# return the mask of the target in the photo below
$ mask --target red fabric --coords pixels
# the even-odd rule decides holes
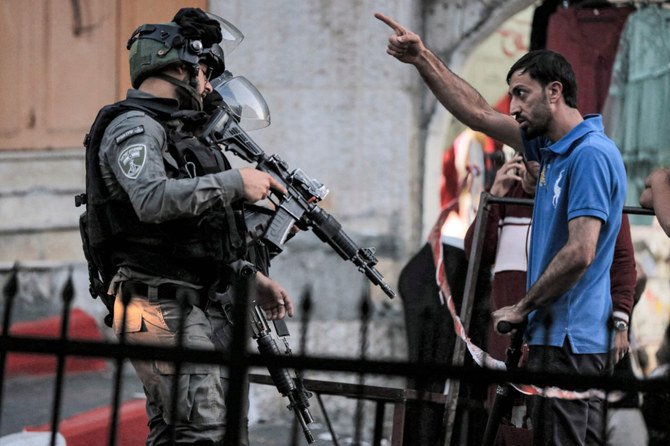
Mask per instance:
[[[614,311],[619,311],[624,312],[630,316],[632,312],[634,304],[634,298],[637,274],[629,220],[627,214],[623,214],[622,218],[621,227],[616,240],[613,262],[610,270],[611,292]]]
[[[59,431],[65,438],[67,446],[89,446],[107,444],[111,419],[111,407],[103,407],[75,415],[60,422]],[[145,400],[133,400],[122,404],[119,410],[117,436],[117,446],[144,446],[149,431],[145,407]],[[42,432],[51,430],[51,424],[47,423],[42,425],[27,427],[25,431]]]
[[[450,148],[443,153],[442,170],[442,178],[440,188],[441,207],[443,208],[452,202],[451,201],[458,198],[466,185],[465,181],[468,174],[472,174],[476,176],[485,174],[481,169],[490,171],[494,166],[489,157],[484,156],[484,166],[472,166],[468,164],[465,167],[467,174],[463,174],[459,173],[455,161],[458,150],[470,150],[469,142],[475,140],[481,144],[484,155],[491,155],[496,149],[495,142],[490,138],[481,134],[472,133],[468,134],[464,132],[459,134]],[[458,212],[459,208],[457,203],[456,210]]]
[[[5,373],[9,376],[21,374],[46,374],[55,373],[57,360],[54,355],[40,354],[28,354],[10,353],[7,357]],[[17,336],[55,338],[59,338],[61,327],[61,316],[54,316],[40,320],[15,323],[10,328],[10,334]],[[103,338],[95,321],[91,316],[79,309],[73,309],[70,315],[69,331],[68,335],[70,339],[101,341]],[[67,357],[65,365],[65,372],[101,371],[106,369],[106,364],[103,359],[93,358]]]
[[[511,97],[507,94],[504,94],[501,98],[493,107],[496,110],[500,112],[505,114],[509,114],[510,108]]]
[[[495,263],[498,245],[498,239],[499,233],[498,226],[501,219],[512,216],[517,217],[532,217],[532,207],[515,205],[507,206],[492,205],[489,212],[489,218],[485,225],[484,242],[481,261],[481,266],[491,266]],[[503,271],[494,274],[491,292],[491,311],[517,303],[525,295],[526,287],[526,271]],[[494,358],[500,360],[506,360],[506,351],[510,338],[496,333],[493,327],[489,327],[488,343],[486,350]],[[464,241],[466,257],[470,254],[476,221],[475,219],[468,229]],[[520,183],[516,183],[507,194],[505,198],[531,198],[523,190]],[[519,248],[524,249],[526,241],[519,241]]]
[[[630,317],[634,303],[634,294],[637,274],[629,220],[627,214],[622,214],[621,228],[617,236],[612,265],[610,269],[611,295],[614,311],[626,312]],[[503,271],[494,275],[491,295],[491,311],[514,304],[525,295],[526,287],[526,272]],[[498,223],[504,216],[525,216],[530,217],[532,213],[532,207],[518,206],[500,207],[493,205],[489,213],[489,220],[485,226],[484,243],[481,261],[482,266],[491,266],[495,262],[498,243]],[[499,335],[491,328],[486,351],[493,357],[500,360],[504,360],[508,340],[506,336]],[[466,257],[470,254],[476,218],[468,229],[464,241]],[[522,189],[520,184],[508,192],[507,197],[520,198],[530,198]],[[520,243],[521,248],[526,244]]]
[[[582,114],[601,113],[609,88],[612,69],[618,46],[619,38],[628,16],[636,9],[631,7],[593,8],[559,8],[550,18],[547,33],[547,49],[561,53],[571,64],[575,72],[578,87],[577,96],[577,107]]]
[[[440,188],[440,202],[442,208],[450,204],[452,200],[456,199],[461,191],[463,178],[459,178],[455,163],[455,149],[453,144],[443,153],[442,166],[442,174]],[[486,137],[483,146],[485,154],[489,154],[502,150],[502,144],[490,138]],[[510,98],[506,93],[492,108],[504,114],[509,114]],[[489,157],[485,157],[485,168],[488,172],[494,170],[496,167]],[[455,208],[458,213],[458,203]]]
[[[429,233],[427,239],[427,241],[431,247],[431,250],[433,254],[433,264],[437,269],[436,273],[437,277],[436,281],[445,297],[450,296],[450,290],[447,281],[444,267],[437,268],[438,265],[442,265],[441,251],[436,248],[441,245],[441,229],[449,214],[454,211],[457,205],[457,201],[452,201],[451,203],[442,209],[435,224]],[[442,302],[443,305],[446,302]]]
[[[458,196],[459,190],[459,180],[455,165],[455,152],[454,152],[453,146],[444,152],[442,162],[442,179],[440,187],[440,200],[442,209]]]
[[[532,446],[532,430],[523,428],[517,428],[513,426],[504,424],[500,426],[497,438],[495,444],[497,446]]]

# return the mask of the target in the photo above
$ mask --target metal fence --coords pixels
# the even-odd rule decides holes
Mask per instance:
[[[358,355],[350,358],[328,357],[309,355],[303,343],[297,354],[263,354],[247,349],[254,308],[243,296],[234,308],[234,326],[231,354],[213,355],[211,350],[185,347],[181,338],[175,347],[129,344],[122,335],[114,342],[70,339],[68,335],[74,292],[72,269],[61,294],[62,306],[60,335],[57,339],[14,335],[10,333],[21,265],[17,263],[3,289],[4,309],[0,339],[0,406],[3,402],[6,360],[9,353],[34,353],[54,356],[57,362],[53,403],[51,409],[51,445],[55,445],[62,416],[61,409],[64,389],[65,361],[69,357],[105,358],[115,363],[111,415],[107,444],[112,445],[120,444],[117,436],[123,379],[123,362],[127,359],[158,360],[172,362],[178,367],[185,363],[219,364],[229,368],[230,387],[227,396],[227,444],[238,444],[244,417],[243,410],[250,368],[267,366],[270,371],[289,370],[292,378],[300,378],[300,371],[346,372],[358,377],[357,384],[303,380],[304,387],[315,394],[321,412],[313,416],[328,425],[334,445],[339,443],[320,395],[338,395],[354,398],[359,402],[350,422],[354,432],[353,444],[363,444],[363,431],[369,423],[362,408],[362,400],[375,401],[373,444],[381,445],[388,434],[383,432],[384,405],[393,403],[391,445],[411,444],[412,434],[404,431],[407,404],[411,402],[429,404],[444,409],[440,431],[440,444],[472,444],[473,439],[481,437],[482,432],[461,432],[457,439],[453,434],[455,413],[459,410],[468,411],[470,406],[458,395],[461,383],[480,387],[498,383],[532,384],[543,387],[554,386],[569,390],[600,389],[607,394],[617,390],[637,392],[668,392],[670,381],[668,377],[645,379],[607,375],[579,376],[550,373],[534,373],[523,369],[505,370],[488,369],[465,363],[465,344],[456,339],[452,361],[414,361],[379,360],[369,357],[367,346],[370,317],[370,297],[364,294],[360,300],[360,326]],[[482,247],[484,225],[489,206],[496,204],[533,205],[531,200],[503,199],[482,194],[472,252],[469,261],[460,316],[467,330],[471,317]],[[365,377],[373,375],[405,378],[419,383],[436,379],[448,381],[444,394],[420,389],[400,389],[365,385]],[[300,310],[300,330],[304,335],[309,330],[311,307],[316,304],[306,289]],[[270,377],[251,374],[251,381],[262,384],[276,384],[276,375]],[[299,429],[295,429],[291,442],[296,445],[303,441]],[[626,213],[651,214],[639,208],[625,208]]]

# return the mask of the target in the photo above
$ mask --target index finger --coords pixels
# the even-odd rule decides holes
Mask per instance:
[[[404,27],[389,17],[388,17],[381,13],[375,13],[374,16],[381,21],[386,24],[395,31],[398,36],[405,34],[406,31]]]
[[[271,189],[273,189],[277,190],[283,194],[287,194],[287,191],[283,184],[281,183],[272,176],[270,175],[269,177],[270,181],[270,185]]]
[[[288,295],[289,294],[285,293],[284,298],[286,314],[290,317],[292,317],[294,313],[294,306],[292,300]]]

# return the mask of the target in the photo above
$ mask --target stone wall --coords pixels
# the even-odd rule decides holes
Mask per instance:
[[[265,96],[272,114],[272,126],[250,134],[269,153],[279,153],[287,162],[326,184],[331,191],[322,206],[339,220],[345,230],[361,247],[376,246],[380,272],[395,289],[400,269],[422,243],[423,234],[434,218],[441,153],[426,146],[429,131],[443,149],[444,133],[431,123],[448,121],[412,67],[402,65],[385,53],[389,29],[372,15],[381,11],[427,36],[427,41],[447,62],[464,60],[467,51],[503,20],[533,1],[385,1],[373,0],[311,1],[210,0],[210,10],[228,19],[245,34],[245,41],[227,59],[228,69],[251,80]],[[82,149],[0,152],[0,261],[4,276],[17,259],[34,272],[24,274],[23,312],[17,312],[17,318],[37,316],[29,310],[38,304],[32,292],[40,298],[41,310],[60,308],[56,300],[71,265],[76,278],[76,304],[100,315],[104,312],[100,303],[89,299],[77,225],[79,210],[74,207],[72,196],[84,189],[84,161]],[[356,356],[359,299],[369,284],[353,265],[341,259],[311,233],[300,233],[273,263],[272,273],[298,301],[309,284],[315,304],[307,351],[312,354]],[[371,293],[374,306],[371,330],[375,336],[369,347],[369,357],[402,359],[406,354],[401,299],[390,300],[374,286]],[[254,396],[256,407],[265,407],[261,397]],[[296,332],[298,321],[289,324]]]

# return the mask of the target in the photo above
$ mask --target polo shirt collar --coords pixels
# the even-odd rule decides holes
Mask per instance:
[[[593,132],[603,132],[604,128],[602,122],[602,116],[597,114],[592,114],[590,115],[585,115],[584,120],[572,129],[566,135],[556,142],[548,146],[547,149],[558,155],[563,155],[567,153],[572,146],[574,142],[583,137],[587,134]]]

